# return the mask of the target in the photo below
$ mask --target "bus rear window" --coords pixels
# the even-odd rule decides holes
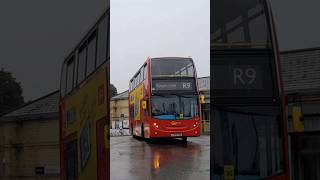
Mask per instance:
[[[191,58],[153,58],[151,64],[151,73],[152,77],[194,77],[195,75],[194,66]]]

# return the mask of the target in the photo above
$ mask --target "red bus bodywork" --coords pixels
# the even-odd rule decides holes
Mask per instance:
[[[148,58],[144,63],[147,67],[147,77],[135,88],[131,90],[129,88],[129,117],[130,131],[133,136],[138,136],[144,138],[180,138],[195,137],[200,136],[201,132],[200,123],[200,110],[199,97],[197,85],[196,76],[194,77],[196,86],[196,94],[198,98],[197,112],[197,116],[190,119],[168,120],[161,120],[154,118],[151,114],[152,109],[151,96],[152,98],[151,89],[151,80],[152,76],[150,72],[151,68],[151,58]],[[141,105],[140,107],[140,120],[135,120],[133,115],[131,111],[133,107],[134,95],[134,91],[140,88],[144,89],[140,92],[143,94],[139,104],[141,104],[143,100],[147,102],[147,109],[148,113],[144,113]]]
[[[109,131],[110,123],[109,119],[110,115],[110,58],[108,53],[109,27],[110,9],[108,8],[84,37],[82,40],[65,59],[62,66],[60,86],[59,115],[59,120],[60,162],[60,180],[66,180],[70,179],[77,180],[85,180],[89,179],[96,180],[110,180],[110,154]],[[95,46],[95,54],[89,58],[89,55],[84,61],[83,69],[88,69],[89,62],[95,62],[90,72],[82,69],[83,77],[81,80],[77,78],[81,71],[79,63],[80,49],[85,50],[94,39],[99,46]],[[100,56],[97,55],[100,51]]]
[[[212,88],[211,94],[212,98],[211,117],[211,143],[213,147],[211,150],[211,179],[257,179],[290,180],[289,162],[287,120],[285,101],[285,95],[281,78],[281,70],[279,50],[273,18],[271,10],[271,6],[268,0],[254,1],[218,0],[211,4],[211,67],[220,66],[223,58],[225,65],[230,69],[235,68],[254,68],[260,66],[266,69],[261,77],[270,76],[268,81],[263,81],[264,85],[259,92],[249,88],[251,86],[246,85],[237,89],[231,86],[227,88]],[[240,28],[246,32],[246,36],[239,44],[226,38],[218,41],[219,38],[226,37]],[[257,142],[249,141],[253,137],[244,136],[250,133],[244,131],[238,132],[241,123],[248,129],[255,129],[256,133]],[[248,15],[249,18],[243,18],[236,27],[229,31],[223,28],[227,27],[228,23],[237,18]],[[237,157],[252,151],[252,147],[256,147],[255,153],[260,155],[256,155],[253,159]],[[266,46],[255,46],[253,39],[258,37],[263,39],[266,35]],[[253,20],[257,20],[260,15],[260,21],[265,21],[265,26],[261,26],[250,29]],[[227,79],[225,74],[221,75],[212,70],[210,76],[217,77],[222,77],[223,80]],[[250,117],[253,127],[249,127],[249,121],[243,120],[245,116]],[[212,82],[211,87],[216,87],[222,84],[220,80],[221,84]],[[262,117],[271,121],[259,121],[258,119]],[[262,126],[269,127],[269,131],[265,130],[261,130]],[[256,9],[257,15],[249,17]],[[223,33],[217,34],[218,30],[224,29]],[[220,127],[223,122],[227,130]],[[246,164],[246,162],[254,162],[253,165]],[[258,64],[263,61],[268,63],[263,64]],[[262,36],[259,31],[266,33]],[[273,144],[269,147],[265,144]],[[227,128],[232,129],[229,133]],[[255,33],[256,37],[250,35]],[[267,82],[271,82],[269,87]],[[254,62],[252,57],[256,58]],[[260,129],[256,127],[260,125]],[[245,141],[247,144],[241,143]],[[265,126],[269,123],[270,126]],[[268,134],[265,132],[272,132]]]

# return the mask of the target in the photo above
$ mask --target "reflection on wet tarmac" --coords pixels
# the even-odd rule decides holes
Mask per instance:
[[[147,180],[151,179],[160,180],[180,180],[178,179],[189,180],[194,179],[201,180],[205,180],[209,179],[210,167],[209,168],[210,158],[210,141],[209,136],[204,136],[188,139],[188,143],[186,144],[177,139],[165,140],[154,140],[148,143],[144,141],[131,138],[127,136],[125,137],[115,137],[111,138],[111,180]]]
[[[153,164],[153,168],[156,170],[160,168],[160,153],[156,152],[154,156]]]

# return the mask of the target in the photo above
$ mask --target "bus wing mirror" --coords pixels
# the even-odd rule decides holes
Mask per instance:
[[[142,109],[145,110],[147,109],[147,101],[143,100],[142,103]]]
[[[205,99],[204,95],[201,95],[200,98],[200,103],[203,104],[205,103]]]

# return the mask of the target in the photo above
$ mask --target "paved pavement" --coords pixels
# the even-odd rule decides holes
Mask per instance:
[[[169,140],[155,140],[150,142],[146,142],[142,140],[132,138],[131,136],[111,137],[111,180],[191,180],[209,180],[210,168],[210,137],[205,135],[193,138],[188,138],[188,143],[186,144],[177,139]]]

